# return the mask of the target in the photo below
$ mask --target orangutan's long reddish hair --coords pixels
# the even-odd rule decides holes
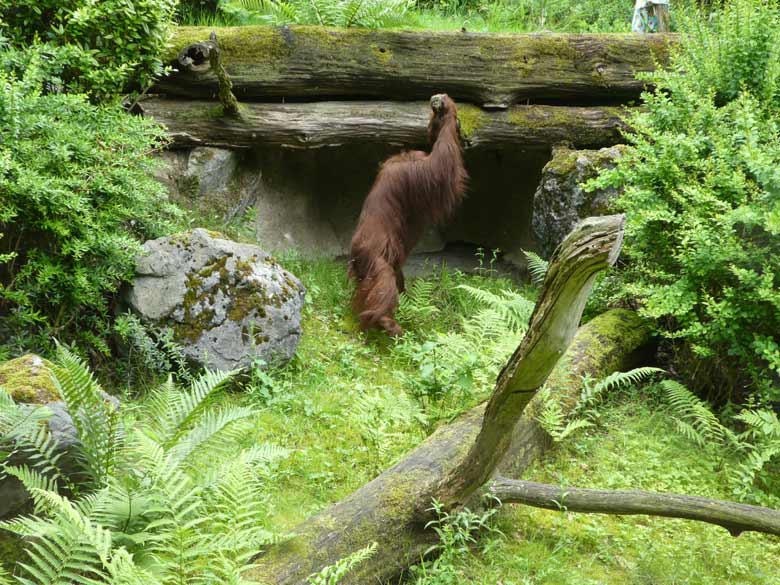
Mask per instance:
[[[349,275],[358,282],[353,304],[363,329],[375,327],[383,329],[393,336],[400,335],[403,331],[393,318],[398,302],[399,292],[404,290],[404,280],[401,268],[427,225],[441,222],[449,217],[462,200],[468,175],[464,168],[455,103],[445,93],[431,97],[432,112],[428,127],[429,139],[433,147],[430,154],[420,151],[407,151],[392,157],[384,162],[364,203],[351,243]]]

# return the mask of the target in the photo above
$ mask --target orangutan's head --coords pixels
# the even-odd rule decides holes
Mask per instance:
[[[455,124],[458,131],[460,129],[455,102],[446,94],[436,94],[430,98],[430,105],[432,111],[428,126],[429,141],[432,145],[437,139],[441,130],[446,124],[451,122]]]

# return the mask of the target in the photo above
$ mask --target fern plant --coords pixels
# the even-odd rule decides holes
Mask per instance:
[[[56,450],[56,446],[47,425],[43,424],[51,415],[51,411],[45,407],[22,406],[15,404],[10,395],[0,388],[0,461],[6,462],[2,465],[2,474],[10,475],[30,484],[55,490],[62,486],[74,489],[68,478],[61,470],[59,463],[63,453]],[[26,467],[13,466],[10,462],[19,459],[29,462]]]
[[[308,585],[336,585],[341,582],[341,579],[349,573],[353,568],[367,560],[375,553],[378,544],[375,542],[362,549],[360,549],[341,559],[335,563],[324,568],[319,572],[310,576],[307,580]]]
[[[734,416],[735,422],[744,426],[744,431],[737,433],[722,423],[706,403],[693,394],[688,388],[676,381],[664,380],[661,385],[673,413],[678,432],[702,448],[714,445],[725,449],[730,458],[725,463],[728,479],[733,493],[738,499],[772,507],[780,504],[777,494],[776,473],[766,471],[780,462],[780,422],[776,413],[769,409],[746,409]]]
[[[2,522],[0,528],[30,539],[27,562],[21,563],[17,581],[24,584],[175,583],[242,583],[241,573],[263,544],[273,541],[275,536],[263,528],[266,507],[259,469],[285,455],[287,451],[267,444],[241,449],[241,440],[250,427],[254,411],[239,406],[215,407],[212,400],[234,374],[206,372],[192,383],[189,391],[178,388],[169,377],[138,409],[123,412],[105,400],[99,386],[81,360],[62,347],[53,374],[76,425],[84,469],[89,478],[90,491],[67,495],[61,493],[50,469],[4,466],[6,472],[19,478],[34,498],[34,514]],[[0,420],[14,420],[13,406],[6,395],[0,402]]]
[[[532,282],[537,285],[541,285],[546,275],[550,263],[539,256],[539,255],[531,251],[527,251],[523,250],[523,253],[526,258],[528,270],[531,276]]]
[[[707,404],[696,396],[682,384],[673,380],[663,380],[660,385],[666,396],[667,400],[672,407],[675,425],[680,434],[700,446],[704,446],[711,443],[737,445],[739,442],[735,434],[721,423]]]
[[[312,24],[326,26],[380,28],[400,24],[414,4],[413,0],[238,0],[237,5],[255,18],[259,18],[270,24],[278,25],[291,24]],[[226,9],[230,11],[229,4]]]
[[[413,280],[405,292],[400,295],[398,309],[396,313],[397,320],[405,327],[412,326],[416,328],[420,328],[432,323],[439,311],[438,307],[434,303],[434,295],[436,288],[436,283],[432,280],[418,278]]]
[[[549,388],[544,386],[541,396],[542,408],[537,416],[537,420],[545,431],[551,436],[556,443],[562,441],[579,430],[593,426],[598,412],[595,408],[606,392],[613,391],[640,383],[655,374],[664,370],[653,367],[639,367],[626,372],[614,372],[595,383],[588,376],[582,377],[582,389],[576,403],[572,408],[569,417],[564,413],[561,404],[552,398]]]
[[[463,395],[469,396],[490,387],[497,371],[516,348],[527,327],[534,304],[518,293],[511,290],[492,292],[483,289],[461,284],[456,288],[465,292],[477,308],[474,313],[461,319],[459,330],[443,333],[437,332],[422,340],[405,338],[396,349],[419,368],[418,374],[408,379],[409,385],[419,398],[459,397],[451,406],[457,410],[463,407]],[[446,402],[441,406],[447,409]]]

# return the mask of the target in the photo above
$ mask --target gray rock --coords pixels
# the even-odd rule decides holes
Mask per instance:
[[[247,367],[258,357],[268,364],[284,364],[294,355],[301,333],[300,321],[305,291],[299,280],[258,247],[225,239],[219,234],[202,229],[146,242],[136,264],[136,277],[125,297],[132,310],[145,322],[172,330],[176,341],[181,344],[185,355],[196,364],[213,369],[228,370]]]
[[[534,197],[532,225],[534,234],[543,256],[549,257],[557,246],[571,230],[579,220],[589,216],[604,215],[610,213],[610,204],[619,193],[614,189],[597,190],[592,192],[585,192],[581,185],[588,180],[597,176],[602,168],[614,168],[616,160],[622,156],[624,146],[619,145],[598,150],[571,150],[567,148],[557,148],[553,150],[553,157],[544,167],[541,180]]]
[[[223,193],[229,189],[238,169],[238,155],[233,151],[223,149],[204,147],[197,147],[190,152],[187,164],[187,176],[197,181],[199,195],[209,195]]]
[[[159,164],[154,176],[167,187],[171,199],[180,205],[196,211],[201,214],[219,217],[227,222],[238,216],[242,216],[254,202],[256,185],[260,178],[260,173],[242,173],[240,169],[241,153],[224,149],[205,147],[197,147],[188,151],[184,150],[163,151],[157,155]]]
[[[71,481],[78,482],[78,466],[76,452],[80,443],[74,422],[63,401],[54,401],[43,404],[35,404],[19,403],[23,409],[31,411],[42,406],[50,411],[50,417],[46,420],[54,446],[54,453],[60,455],[58,466],[63,473],[70,477]],[[8,517],[23,511],[30,501],[30,495],[20,481],[13,477],[0,475],[0,518]],[[19,450],[5,463],[15,466],[29,466],[34,467],[34,461],[29,458],[25,452]],[[120,405],[119,400],[103,392],[103,398],[118,409]]]

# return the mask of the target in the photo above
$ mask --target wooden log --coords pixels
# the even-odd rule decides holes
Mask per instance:
[[[344,583],[371,583],[390,578],[417,561],[436,536],[424,527],[430,516],[428,510],[433,498],[443,501],[448,508],[464,504],[491,474],[510,444],[511,431],[534,392],[544,381],[572,339],[595,275],[615,261],[622,239],[623,215],[585,220],[569,236],[554,255],[526,336],[499,377],[495,392],[485,408],[479,406],[451,424],[441,428],[397,464],[343,500],[304,522],[293,531],[295,536],[261,554],[246,577],[275,585],[304,583],[309,575],[371,542],[378,542],[377,553],[347,577]]]
[[[428,102],[321,102],[288,104],[242,103],[237,116],[222,116],[222,108],[216,102],[176,100],[152,98],[139,103],[143,113],[167,127],[176,147],[209,146],[241,149],[265,145],[305,149],[346,144],[388,144],[406,147],[421,147],[427,144],[427,124],[430,114]],[[501,112],[489,112],[468,104],[458,105],[462,133],[466,148],[515,146],[528,147],[549,147],[553,144],[567,142],[577,147],[597,147],[613,145],[621,142],[622,108],[612,107],[516,106]]]
[[[780,511],[762,507],[695,496],[632,490],[605,490],[577,488],[502,478],[498,478],[490,485],[489,492],[503,503],[517,503],[558,511],[629,515],[637,514],[694,520],[718,525],[726,529],[734,537],[748,530],[780,536]]]
[[[450,508],[462,504],[489,479],[510,448],[514,429],[524,410],[552,372],[554,367],[567,350],[576,332],[596,275],[616,262],[622,245],[624,216],[618,215],[587,219],[578,224],[554,252],[525,336],[511,358],[499,374],[494,391],[486,406],[480,433],[462,463],[448,473],[437,490],[436,498]]]
[[[643,86],[635,74],[654,70],[657,63],[668,64],[669,45],[676,43],[676,35],[596,34],[493,34],[450,32],[418,32],[354,29],[336,29],[304,26],[282,27],[220,27],[220,43],[227,71],[234,84],[234,92],[241,101],[303,98],[376,99],[408,100],[428,99],[432,94],[446,92],[455,100],[496,107],[531,101],[537,103],[616,103],[638,98]],[[213,98],[217,91],[217,81],[198,43],[209,39],[210,28],[177,27],[167,59],[178,70],[159,80],[152,92],[187,98]]]
[[[617,371],[625,371],[647,362],[647,349],[651,344],[651,333],[646,322],[635,312],[624,309],[612,309],[594,318],[580,328],[566,353],[548,378],[547,384],[552,390],[552,395],[564,415],[568,415],[576,404],[581,394],[583,377],[588,376],[592,379],[598,379]],[[514,428],[510,448],[499,465],[498,472],[506,477],[521,477],[522,473],[551,446],[551,439],[536,419],[544,405],[542,400],[534,399],[527,407],[521,420]]]

